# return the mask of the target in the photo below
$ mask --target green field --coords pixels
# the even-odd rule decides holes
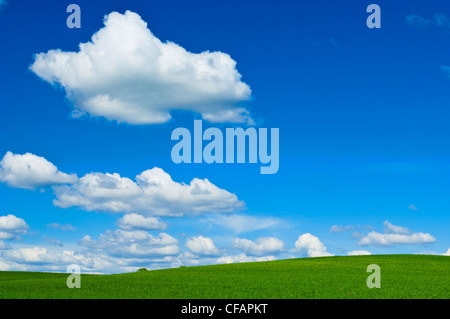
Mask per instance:
[[[0,298],[120,298],[209,299],[241,299],[259,298],[263,299],[324,298],[449,298],[450,270],[450,257],[425,255],[374,255],[370,256],[357,256],[306,258],[249,263],[188,267],[110,275],[81,275],[81,289],[70,289],[65,285],[68,274],[27,272],[0,272]],[[369,264],[378,264],[381,269],[381,288],[369,289],[365,283],[370,274],[365,271]]]

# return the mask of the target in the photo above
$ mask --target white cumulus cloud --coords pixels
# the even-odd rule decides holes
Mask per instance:
[[[30,153],[20,155],[7,152],[0,163],[0,180],[12,187],[31,189],[52,185],[56,196],[54,202],[56,206],[64,208],[76,206],[88,211],[105,211],[121,213],[130,213],[119,221],[119,225],[125,229],[164,229],[167,225],[156,218],[146,218],[133,213],[140,213],[145,215],[170,216],[197,215],[208,213],[230,213],[244,208],[245,204],[233,194],[212,184],[208,179],[201,179],[195,178],[188,184],[175,182],[168,173],[157,167],[147,170],[136,176],[136,181],[116,174],[92,172],[80,178],[73,174],[67,174],[59,171],[55,165],[43,158]],[[73,230],[73,226],[54,223],[48,225],[48,227]]]
[[[399,245],[408,244],[426,244],[431,243],[437,241],[434,237],[428,233],[418,232],[411,232],[408,228],[394,225],[387,221],[384,221],[384,233],[373,231],[361,237],[358,244],[362,246],[374,245],[383,246]]]
[[[310,257],[333,256],[333,254],[326,252],[326,246],[321,242],[319,238],[309,233],[304,234],[300,235],[295,243],[296,250],[300,252],[304,252]]]
[[[374,245],[383,246],[399,245],[408,244],[415,244],[415,245],[432,243],[436,241],[434,237],[428,233],[424,233],[420,232],[408,234],[392,233],[380,233],[373,231],[364,237],[359,240],[358,244],[362,246]]]
[[[213,242],[211,238],[200,236],[196,237],[193,237],[188,239],[186,243],[186,247],[191,251],[196,254],[201,255],[215,255],[219,253],[219,251]]]
[[[55,186],[54,190],[57,198],[53,201],[56,206],[64,208],[76,206],[88,211],[103,211],[147,214],[148,215],[169,216],[196,215],[206,213],[231,212],[243,208],[244,203],[238,200],[237,196],[212,184],[209,180],[194,178],[189,184],[179,183],[172,180],[171,176],[161,169],[156,167],[136,175],[136,182],[116,174],[90,173],[79,179],[76,183],[69,185]]]
[[[172,42],[162,42],[148,29],[147,24],[138,14],[127,11],[123,14],[113,12],[104,17],[104,27],[92,36],[91,42],[79,43],[79,52],[65,52],[59,49],[37,54],[30,69],[45,81],[62,86],[65,90],[67,98],[71,101],[76,109],[74,113],[78,117],[83,114],[133,124],[149,124],[166,122],[171,118],[170,110],[186,110],[200,113],[204,119],[214,122],[252,123],[249,111],[239,104],[250,99],[251,91],[248,85],[241,81],[241,77],[236,68],[236,62],[227,54],[220,52],[210,52],[192,53]]]
[[[4,231],[13,232],[22,231],[28,228],[28,226],[24,220],[15,216],[11,214],[9,214],[5,216],[0,216],[0,230]]]
[[[279,239],[275,237],[261,237],[253,241],[243,238],[236,238],[234,242],[234,248],[241,249],[245,253],[249,255],[260,256],[270,254],[276,254],[281,252],[284,248],[284,242]]]
[[[62,184],[75,182],[77,179],[76,175],[72,174],[70,175],[59,171],[56,166],[42,157],[30,153],[22,154],[14,154],[8,151],[0,162],[0,181],[6,183],[11,187],[29,189],[34,189],[38,187],[42,187],[57,184]]]
[[[26,222],[22,219],[15,216],[11,214],[4,216],[0,216],[0,240],[16,239],[20,239],[19,234],[26,234],[27,230],[29,227]]]

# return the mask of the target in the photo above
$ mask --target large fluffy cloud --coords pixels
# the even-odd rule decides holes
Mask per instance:
[[[76,175],[72,174],[70,175],[59,171],[55,165],[43,158],[30,153],[22,154],[14,154],[8,151],[0,162],[0,181],[7,183],[10,187],[30,189],[56,184],[62,184],[75,182],[77,179]]]
[[[234,247],[241,250],[245,253],[249,255],[260,256],[270,254],[275,254],[279,253],[284,249],[284,245],[283,241],[275,237],[261,237],[253,241],[243,238],[236,238],[234,242]]]
[[[237,196],[217,187],[208,180],[194,178],[190,184],[178,183],[172,180],[171,176],[159,168],[155,167],[142,173],[136,177],[136,182],[116,174],[90,173],[81,178],[74,184],[54,187],[57,198],[54,202],[56,206],[65,208],[73,206],[77,206],[89,211],[132,212],[151,215],[166,216],[196,215],[204,213],[229,212],[242,208],[244,203],[238,200]]]
[[[309,233],[305,233],[298,237],[297,241],[295,243],[296,250],[301,252],[305,252],[310,257],[333,256],[333,254],[328,253],[326,250],[326,246],[321,242],[319,238]]]
[[[169,216],[196,215],[207,213],[228,213],[236,211],[244,207],[244,203],[238,200],[237,196],[213,184],[207,179],[194,178],[189,184],[175,182],[168,173],[157,167],[147,170],[136,176],[136,181],[116,174],[92,172],[80,178],[73,174],[67,174],[58,170],[56,166],[42,157],[29,153],[22,155],[7,152],[0,163],[0,182],[6,182],[9,186],[30,189],[45,186],[52,185],[56,196],[54,202],[56,206],[64,208],[76,206],[88,211],[105,211],[123,213],[137,213],[160,216]],[[131,214],[119,220],[119,225],[125,229],[163,229],[167,226],[157,219],[146,218],[135,214]]]
[[[79,44],[79,52],[64,52],[59,49],[35,55],[31,70],[45,81],[62,86],[77,110],[74,114],[78,116],[87,113],[93,116],[101,116],[111,120],[136,124],[166,123],[170,118],[170,110],[189,110],[202,114],[203,118],[212,122],[251,122],[248,109],[238,106],[240,102],[248,100],[251,94],[250,88],[241,81],[241,76],[236,69],[236,63],[228,54],[208,51],[197,54],[189,52],[173,42],[162,42],[147,28],[147,24],[135,13],[126,10],[125,14],[113,12],[106,16],[104,22],[105,26],[92,36],[91,42]]]

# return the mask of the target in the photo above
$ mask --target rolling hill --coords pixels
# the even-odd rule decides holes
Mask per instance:
[[[81,275],[81,289],[69,289],[66,285],[66,280],[69,274],[62,273],[12,272],[4,271],[0,273],[0,298],[5,299],[37,298],[42,299],[64,299],[68,298],[83,299],[123,299],[139,299],[143,298],[160,299],[327,299],[364,299],[368,298],[385,299],[426,299],[431,298],[448,299],[450,282],[450,256],[416,255],[372,255],[370,256],[344,256],[294,259],[246,263],[188,267],[108,275]],[[366,271],[368,264],[378,264],[381,270],[381,288],[368,288],[366,284],[367,277],[371,274]]]

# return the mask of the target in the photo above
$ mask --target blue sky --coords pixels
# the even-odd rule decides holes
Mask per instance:
[[[0,159],[0,195],[0,269],[65,271],[67,264],[80,263],[83,271],[104,273],[132,271],[138,267],[157,268],[224,262],[347,254],[356,251],[375,254],[410,253],[447,253],[450,246],[448,208],[450,184],[449,146],[450,56],[450,5],[444,1],[377,2],[381,8],[381,30],[366,27],[368,1],[355,1],[344,6],[332,1],[290,2],[231,1],[212,3],[208,1],[166,1],[162,2],[122,1],[76,1],[81,9],[81,29],[69,29],[66,25],[68,1],[15,1],[2,5],[0,12],[2,48],[0,63]],[[253,124],[242,119],[243,109],[257,127],[280,128],[280,169],[275,175],[260,175],[258,164],[174,164],[171,159],[171,132],[179,126],[193,130],[193,120],[203,118],[203,127],[249,127]],[[144,40],[128,30],[142,30],[142,20],[164,49],[167,40],[187,51],[169,51],[167,65],[145,54]],[[67,57],[80,51],[79,43],[88,43],[96,32],[105,28],[104,17],[112,13],[108,30],[91,51],[91,70],[83,60],[53,63],[55,57]],[[136,182],[136,176],[155,167],[170,175],[169,186],[149,190]],[[213,184],[201,184],[209,190],[219,190],[216,197],[197,198],[183,188],[196,178]],[[190,67],[178,75],[177,84],[167,85],[174,77],[153,71],[161,65],[176,69],[181,58]],[[215,60],[215,81],[195,80],[200,71],[197,62]],[[94,196],[98,185],[109,191],[100,199]],[[132,201],[122,197],[125,191],[140,193]],[[135,113],[109,113],[124,106]],[[154,169],[150,178],[168,180]],[[35,168],[28,170],[14,169],[25,163]],[[123,54],[129,47],[138,48],[130,55]],[[233,117],[225,119],[221,110],[227,110]],[[182,112],[174,104],[187,103]],[[246,83],[251,96],[241,90]],[[167,112],[171,119],[157,117]],[[46,170],[53,164],[58,171]],[[163,205],[172,207],[166,213]]]

